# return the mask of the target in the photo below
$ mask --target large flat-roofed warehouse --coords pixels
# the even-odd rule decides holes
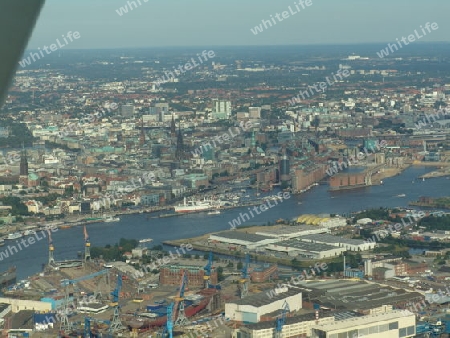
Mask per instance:
[[[284,304],[286,301],[291,311],[299,311],[302,307],[302,293],[297,289],[282,288],[277,290],[279,292],[270,297],[264,292],[251,295],[241,299],[228,302],[225,305],[225,317],[231,320],[249,323],[258,323],[264,315],[283,309]]]
[[[271,237],[263,236],[255,234],[251,234],[238,231],[226,231],[214,234],[209,236],[209,241],[214,241],[222,243],[242,245],[248,249],[255,249],[259,247],[263,247],[271,243],[278,241],[278,239]]]
[[[362,317],[348,319],[331,323],[326,323],[315,325],[312,329],[312,333],[311,337],[316,338],[334,338],[347,337],[351,338],[355,337],[374,338],[403,338],[415,336],[415,331],[416,319],[414,314],[406,311],[395,311],[373,314]]]
[[[271,229],[256,232],[256,234],[264,236],[277,238],[279,240],[285,240],[293,238],[296,238],[307,235],[312,234],[329,233],[330,230],[326,228],[318,226],[304,225],[298,226],[282,226]]]
[[[409,304],[415,304],[419,303],[425,299],[423,295],[417,292],[409,292],[400,288],[399,289],[387,286],[372,283],[342,280],[331,280],[301,282],[297,283],[296,286],[301,289],[304,299],[308,299],[310,303],[320,304],[321,308],[326,309],[356,311],[362,313],[368,313],[376,308],[382,308],[388,306],[403,309],[409,308]]]
[[[278,242],[274,244],[269,244],[266,249],[281,252],[286,252],[290,256],[299,256],[307,258],[313,258],[318,259],[338,256],[342,253],[346,251],[345,248],[339,247],[334,246],[326,244],[316,243],[303,242],[299,240],[295,239],[292,239],[284,241]]]
[[[350,251],[364,251],[372,249],[375,247],[376,243],[365,242],[364,240],[354,239],[350,239],[331,235],[327,234],[312,234],[310,235],[306,235],[301,237],[301,241],[306,241],[314,243],[318,243],[327,244],[335,246],[342,247]]]
[[[327,314],[327,317],[323,317],[316,319],[315,313],[308,313],[310,314],[299,315],[291,317],[286,317],[285,323],[282,330],[282,337],[310,337],[312,327],[318,324],[332,323],[335,321],[333,316]],[[275,321],[266,321],[247,325],[235,330],[235,336],[244,338],[273,338],[275,335],[275,328],[276,326]]]

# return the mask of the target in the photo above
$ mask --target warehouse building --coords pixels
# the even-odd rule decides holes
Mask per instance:
[[[312,327],[318,324],[324,324],[334,322],[334,317],[327,315],[327,317],[322,317],[316,320],[315,314],[311,313],[302,315],[290,317],[286,317],[286,320],[282,330],[282,337],[310,337],[311,333]],[[271,321],[266,321],[254,324],[249,324],[233,331],[233,338],[274,338],[276,325],[274,320]]]
[[[326,228],[318,226],[304,225],[298,226],[281,226],[274,229],[260,231],[255,234],[270,237],[276,238],[279,240],[286,240],[312,234],[328,233],[331,231]]]
[[[229,244],[234,244],[242,246],[250,250],[265,246],[271,243],[278,241],[278,239],[271,237],[263,236],[255,234],[251,234],[238,231],[225,231],[219,233],[213,234],[209,236],[209,241]]]
[[[335,236],[327,234],[314,234],[310,235],[306,235],[301,238],[301,240],[313,243],[317,243],[328,244],[334,246],[345,248],[345,250],[352,251],[364,251],[373,249],[376,245],[376,243],[365,242],[364,240],[354,239],[350,239],[342,237]]]
[[[266,293],[264,292],[251,295],[242,299],[231,301],[225,304],[225,317],[235,321],[249,323],[256,323],[260,322],[261,318],[266,315],[283,309],[284,304],[286,301],[291,311],[299,311],[302,307],[302,294],[298,289],[290,288],[279,288],[273,297],[268,297]]]
[[[381,337],[386,338],[401,338],[414,337],[415,333],[416,319],[413,313],[406,311],[394,311],[383,313],[372,314],[363,317],[353,318],[332,323],[324,323],[316,325],[312,329],[311,338],[339,338],[343,337],[348,338],[358,337],[371,338],[377,338]]]
[[[304,242],[294,239],[283,241],[274,244],[269,244],[266,249],[280,252],[284,252],[293,257],[300,256],[306,258],[319,259],[338,256],[342,253],[346,251],[345,248],[319,243],[314,243]]]

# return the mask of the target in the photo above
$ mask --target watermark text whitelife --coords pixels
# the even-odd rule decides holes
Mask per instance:
[[[17,243],[10,245],[8,245],[7,248],[0,252],[0,262],[12,256],[25,248],[27,248],[31,245],[35,244],[35,243],[40,241],[45,238],[48,238],[46,233],[50,234],[50,229],[52,233],[58,231],[58,229],[55,225],[50,227],[46,227],[42,230],[36,232],[31,236],[14,241]],[[38,236],[40,232],[41,236]]]
[[[431,25],[428,21],[425,25],[425,29],[421,24],[420,29],[423,34],[422,36],[415,28],[414,34],[409,34],[407,38],[403,36],[400,40],[397,37],[396,40],[397,42],[393,44],[388,43],[386,48],[381,50],[376,54],[381,58],[385,58],[383,57],[388,56],[392,53],[399,50],[399,48],[403,48],[403,46],[406,46],[413,42],[422,38],[433,31],[437,30],[439,28],[436,22],[431,23]]]
[[[227,133],[220,135],[216,136],[208,142],[203,142],[203,144],[196,148],[191,152],[194,156],[203,154],[205,152],[209,149],[215,148],[217,146],[216,141],[220,144],[224,143],[229,141],[240,134],[240,128],[245,132],[253,126],[251,121],[247,121],[245,124],[241,120],[239,127],[229,128]],[[235,133],[233,135],[233,128]],[[214,144],[212,146],[211,142]]]
[[[358,162],[368,157],[377,151],[379,151],[387,145],[386,141],[383,140],[380,142],[377,141],[373,147],[368,147],[370,149],[364,148],[364,153],[362,152],[358,153],[356,157],[352,155],[347,158],[346,161],[334,161],[332,165],[330,165],[326,171],[330,177],[347,168],[350,166],[358,164]],[[369,153],[371,150],[372,154]]]
[[[313,268],[312,266],[309,267],[311,275],[309,275],[307,270],[304,269],[298,276],[292,276],[289,282],[286,282],[281,284],[279,283],[276,288],[266,292],[266,295],[271,299],[279,293],[279,291],[285,288],[290,288],[294,286],[292,284],[296,285],[301,283],[303,281],[322,273],[328,269],[327,263],[320,263],[316,262]]]
[[[331,73],[334,81],[333,83],[327,75],[326,82],[319,82],[311,86],[308,86],[307,90],[302,91],[300,90],[298,94],[287,101],[290,105],[294,105],[300,103],[304,100],[308,99],[315,94],[322,93],[330,86],[337,82],[341,81],[349,76],[350,76],[350,72],[346,69],[339,69],[335,74]],[[301,100],[300,98],[301,95]]]
[[[132,1],[127,1],[127,3],[123,6],[116,10],[116,12],[119,16],[123,16],[123,15],[128,13],[128,12],[138,8],[138,7],[143,5],[143,3],[146,3],[150,1],[148,0],[130,0]]]
[[[183,74],[187,71],[191,70],[208,61],[208,59],[211,59],[215,57],[215,52],[212,50],[207,51],[205,50],[200,54],[197,53],[197,58],[199,62],[198,64],[193,56],[187,63],[183,64],[179,64],[177,68],[173,66],[173,71],[165,71],[163,76],[159,78],[155,81],[155,85],[159,87],[162,84],[175,80],[179,75]]]
[[[182,243],[179,248],[175,248],[176,256],[171,249],[168,255],[161,258],[157,259],[150,264],[145,265],[141,267],[141,271],[135,272],[135,279],[142,278],[146,274],[150,273],[154,270],[160,270],[161,266],[166,265],[180,258],[184,254],[188,254],[186,253],[194,249],[191,244],[186,244]]]
[[[62,38],[66,44],[61,43],[59,38],[56,39],[56,43],[53,43],[48,46],[45,45],[41,50],[40,46],[37,53],[30,52],[28,57],[23,59],[19,63],[22,68],[24,68],[32,64],[32,62],[35,62],[57,50],[64,47],[75,40],[79,39],[81,36],[78,31],[73,32],[69,31],[66,35],[62,34]],[[45,52],[47,54],[44,54],[44,50]]]
[[[450,112],[448,109],[444,108],[439,110],[435,113],[425,114],[425,116],[422,120],[415,123],[415,126],[418,130],[426,127],[430,125],[438,120],[445,118]]]
[[[259,215],[264,212],[275,206],[280,202],[281,204],[285,199],[289,199],[291,196],[289,192],[280,192],[276,195],[273,195],[273,201],[272,199],[273,204],[271,204],[271,200],[267,199],[263,204],[255,206],[251,210],[250,206],[248,209],[249,213],[244,212],[239,214],[239,217],[234,218],[232,221],[228,222],[232,230],[243,223],[255,217],[252,211],[253,210],[257,215]]]
[[[261,20],[261,24],[250,29],[253,34],[256,35],[271,27],[277,24],[277,22],[281,22],[296,14],[300,12],[306,8],[312,6],[312,0],[298,0],[298,2],[294,2],[294,4],[296,11],[291,7],[293,6],[288,6],[289,11],[285,11],[281,12],[281,14],[277,12],[276,14],[270,15],[270,19],[265,20],[265,19]]]

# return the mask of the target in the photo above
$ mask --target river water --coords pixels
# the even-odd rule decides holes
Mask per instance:
[[[325,214],[329,213],[342,214],[370,208],[406,206],[409,201],[416,201],[421,195],[436,197],[450,195],[450,180],[443,178],[435,178],[422,181],[417,177],[433,169],[424,167],[411,167],[398,176],[385,179],[383,185],[354,190],[330,192],[327,185],[319,185],[300,195],[292,196],[270,209],[258,215],[245,223],[245,225],[272,223],[278,219],[291,219],[303,214]],[[230,222],[240,214],[249,210],[245,207],[222,211],[220,215],[195,214],[164,218],[151,218],[154,214],[138,214],[122,216],[120,222],[91,224],[87,228],[92,246],[101,246],[117,243],[120,238],[137,239],[150,238],[154,240],[151,244],[159,244],[163,241],[192,237],[211,232],[230,229]],[[0,261],[0,272],[15,264],[19,280],[41,271],[43,263],[48,262],[48,240],[43,239],[11,256]],[[52,234],[55,249],[54,254],[56,260],[75,259],[78,251],[84,251],[84,244],[83,227],[75,227],[68,229],[61,229]],[[6,241],[5,247],[0,247],[0,251],[8,250],[8,244],[12,245],[16,241]],[[396,197],[404,193],[406,197]]]

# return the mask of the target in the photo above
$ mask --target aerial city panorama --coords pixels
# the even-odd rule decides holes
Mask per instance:
[[[448,338],[450,333],[450,43],[449,2],[445,0],[376,0],[229,0],[224,2],[199,0],[0,0],[0,337],[67,338],[159,337],[212,338]]]

